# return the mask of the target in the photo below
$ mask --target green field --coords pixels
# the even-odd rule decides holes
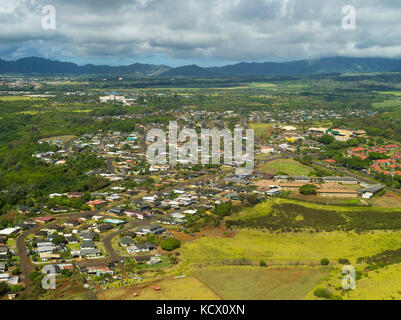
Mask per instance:
[[[101,300],[219,300],[219,297],[207,287],[198,280],[191,277],[185,277],[187,278],[175,279],[169,279],[153,283],[151,285],[143,286],[138,286],[108,290],[99,293],[97,297]],[[156,291],[152,288],[156,286],[160,287],[161,291]]]
[[[281,160],[276,160],[265,164],[260,167],[259,170],[265,173],[271,174],[275,174],[280,172],[283,173],[290,175],[303,175],[308,176],[313,170],[312,168],[305,166],[298,162],[294,160],[290,159],[279,159]]]
[[[224,300],[299,300],[304,298],[307,294],[327,273],[325,270],[316,268],[271,268],[249,267],[217,267],[219,268],[202,269],[193,273],[194,276]]]
[[[360,257],[373,255],[386,250],[393,250],[401,248],[401,232],[390,232],[378,231],[370,233],[358,234],[351,232],[338,232],[316,233],[305,232],[293,233],[273,233],[255,230],[242,230],[233,238],[204,238],[183,244],[180,252],[187,263],[218,263],[224,260],[247,259],[257,262],[263,259],[279,263],[313,262],[318,263],[322,258],[326,257],[334,261],[343,258],[355,261]]]
[[[32,98],[24,96],[0,96],[0,101],[34,101],[47,100],[44,98]]]
[[[270,136],[271,132],[273,129],[273,124],[265,123],[251,123],[250,122],[249,127],[254,130],[256,138],[257,137],[261,137],[266,138]]]
[[[401,107],[401,101],[399,100],[385,100],[387,101],[377,103],[373,103],[372,106],[378,109],[395,108]]]

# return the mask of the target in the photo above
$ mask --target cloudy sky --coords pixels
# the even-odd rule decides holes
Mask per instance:
[[[81,64],[87,63],[119,65],[137,62],[158,64],[162,63],[175,66],[195,63],[204,66],[220,65],[242,61],[277,61],[334,56],[368,56],[401,57],[401,2],[393,0],[201,0],[0,0],[0,58],[10,60],[31,56],[36,56],[74,62]],[[43,29],[43,7],[47,5],[53,6],[56,11],[56,29]],[[356,9],[356,29],[344,29],[342,23],[344,15],[342,7],[350,5]],[[45,24],[51,21],[46,18]]]

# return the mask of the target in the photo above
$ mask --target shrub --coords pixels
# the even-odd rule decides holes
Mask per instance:
[[[181,245],[181,244],[180,240],[173,238],[169,238],[164,240],[160,243],[161,248],[164,250],[168,251],[172,251],[180,247]]]
[[[321,265],[325,266],[329,265],[329,260],[327,258],[323,258],[321,261]]]
[[[340,259],[342,258],[338,259],[338,263],[342,264],[343,265],[349,265],[350,263],[351,262],[347,259]]]
[[[314,291],[314,295],[319,298],[331,299],[330,298],[332,297],[332,293],[326,288],[319,288]]]

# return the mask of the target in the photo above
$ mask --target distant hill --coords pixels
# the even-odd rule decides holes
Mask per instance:
[[[309,74],[352,73],[391,72],[401,72],[401,59],[375,58],[354,58],[342,57],[324,58],[312,60],[303,60],[277,63],[275,62],[251,63],[243,62],[237,64],[218,67],[213,67],[203,68],[196,65],[192,65],[173,68],[163,65],[159,65],[141,64],[137,63],[126,66],[88,65],[80,66],[74,63],[56,61],[35,57],[21,59],[16,61],[5,61],[0,59],[0,73],[37,74],[76,74],[121,75],[156,76],[181,76],[204,77],[233,76],[252,76],[275,75],[305,75]]]
[[[206,74],[210,76],[241,76],[254,75],[258,76],[265,75],[304,75],[311,74],[350,73],[390,72],[401,72],[401,59],[373,58],[358,58],[335,57],[331,58],[324,58],[313,60],[305,60],[277,63],[273,62],[255,63],[248,63],[244,62],[236,64],[221,67],[203,68],[196,66],[189,66],[171,69],[163,74],[173,76],[202,76]]]
[[[75,63],[55,61],[36,57],[32,57],[28,58],[24,58],[16,61],[5,61],[0,59],[0,73],[42,74],[90,74],[113,75],[158,75],[171,69],[170,67],[162,65],[139,64],[139,63],[126,66],[120,66],[94,65],[90,64],[82,66],[79,66]]]

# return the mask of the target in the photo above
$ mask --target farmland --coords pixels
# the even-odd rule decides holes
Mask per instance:
[[[306,295],[328,272],[322,268],[304,268],[300,267],[290,268],[272,268],[250,267],[219,267],[211,269],[203,269],[194,272],[194,276],[211,289],[223,299],[228,300],[298,300],[303,299]]]

